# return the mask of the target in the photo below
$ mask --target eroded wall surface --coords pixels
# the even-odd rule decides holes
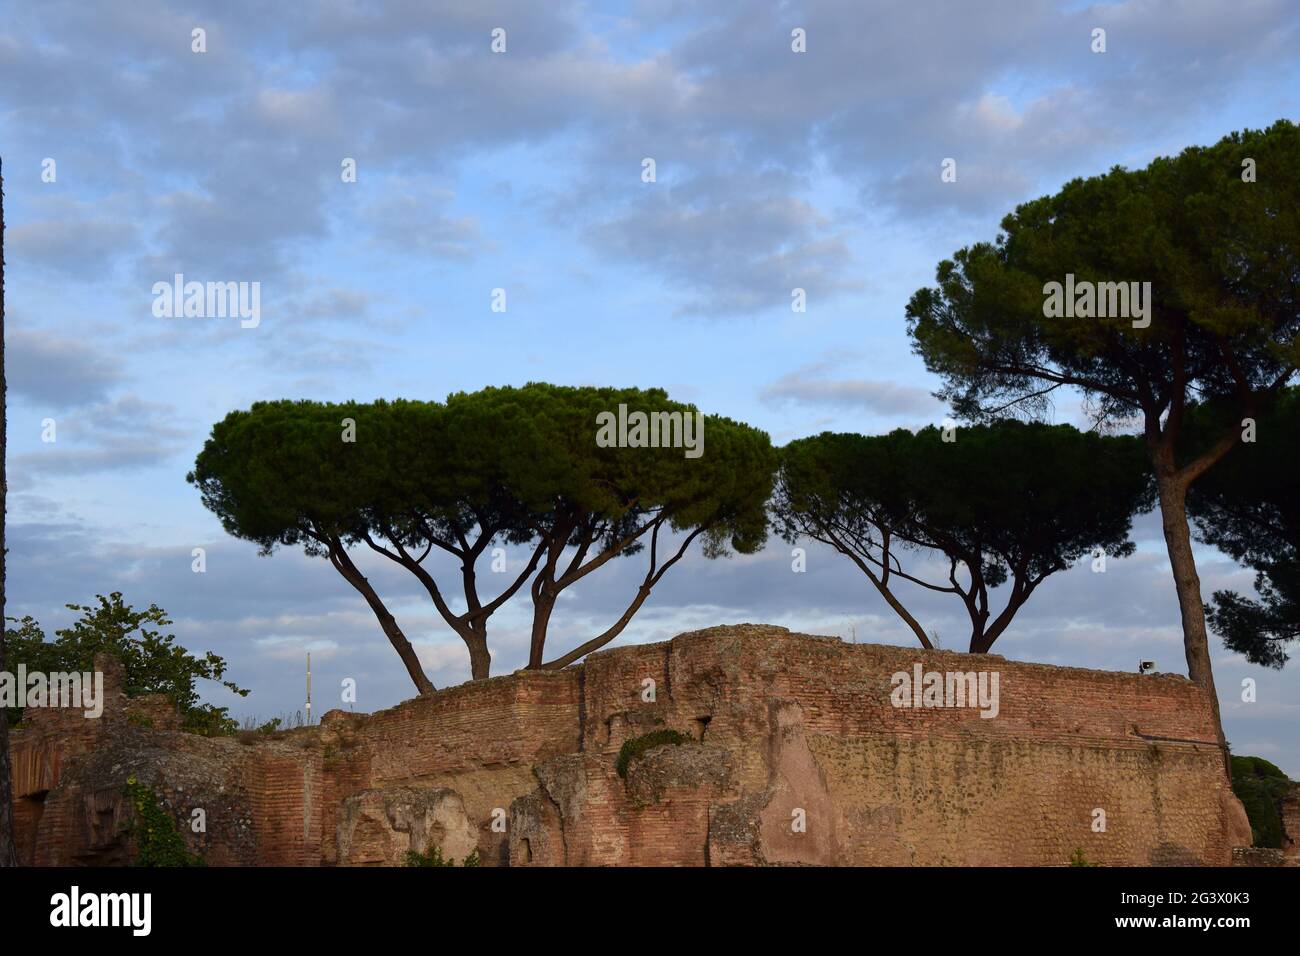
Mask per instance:
[[[683,634],[670,642],[608,649],[560,672],[526,672],[462,685],[370,715],[329,712],[317,726],[264,738],[211,740],[178,733],[141,702],[115,695],[99,721],[52,711],[36,714],[13,734],[20,849],[34,863],[123,862],[130,854],[130,808],[121,804],[128,775],[149,784],[183,825],[202,807],[207,829],[182,833],[211,863],[374,866],[401,863],[406,851],[437,846],[456,861],[474,851],[485,865],[1064,865],[1078,852],[1090,863],[1115,865],[1228,864],[1234,848],[1250,844],[1249,827],[1226,779],[1206,695],[1183,677],[1121,674],[1006,661],[999,657],[850,644],[767,626],[739,625]],[[988,706],[897,707],[894,674],[914,675],[918,663],[923,674],[997,674],[996,717]],[[622,745],[658,730],[675,730],[686,742],[651,748],[619,774],[616,762]],[[1300,832],[1300,810],[1287,814],[1289,832]]]

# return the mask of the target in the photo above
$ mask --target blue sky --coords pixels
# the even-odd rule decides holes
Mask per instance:
[[[534,380],[666,387],[672,396],[767,429],[778,443],[826,429],[872,433],[939,422],[946,412],[905,334],[904,303],[956,247],[993,236],[1004,212],[1069,180],[1298,114],[1300,11],[1290,0],[1148,0],[1096,5],[1003,0],[981,3],[681,3],[405,3],[137,3],[0,3],[0,126],[8,225],[10,615],[32,614],[50,629],[68,623],[62,604],[117,589],[136,605],[157,602],[173,615],[181,644],[224,654],[251,697],[208,696],[241,715],[278,716],[301,706],[302,658],[311,649],[321,710],[345,676],[358,680],[360,709],[373,710],[410,695],[407,677],[358,596],[322,562],[283,550],[266,559],[224,533],[183,479],[213,422],[261,398],[441,398],[453,391]],[[911,637],[847,561],[812,550],[808,574],[791,574],[788,547],[775,539],[760,555],[709,561],[696,551],[669,574],[620,641],[661,640],[690,628],[747,620],[906,645]],[[1138,553],[1097,576],[1080,566],[1047,582],[994,649],[1015,658],[1129,671],[1140,657],[1185,672],[1176,604],[1157,521],[1148,515],[1135,525]],[[1300,778],[1300,666],[1265,672],[1212,642],[1227,732],[1236,752],[1264,755]],[[178,272],[196,280],[261,282],[262,323],[251,330],[234,320],[154,318],[151,287]],[[465,650],[409,581],[361,557],[440,686],[469,676]],[[641,571],[633,557],[602,570],[560,605],[551,642],[570,647],[616,617]],[[528,605],[522,599],[494,617],[494,674],[525,662]],[[1250,589],[1252,575],[1207,548],[1200,553],[1204,589]],[[959,649],[962,611],[918,594],[920,615]],[[1055,420],[1081,423],[1077,401],[1062,400]],[[1242,678],[1259,681],[1258,702],[1239,702]],[[790,311],[790,288],[807,289],[807,313]],[[207,573],[190,572],[192,548],[207,549]],[[957,183],[940,183],[940,162],[957,159]],[[357,159],[358,182],[341,182],[343,158]],[[507,312],[490,311],[492,289],[507,289]],[[807,53],[790,51],[793,28],[807,30]],[[1093,28],[1107,30],[1107,52],[1090,51]],[[190,51],[194,28],[206,29],[207,53]],[[656,159],[657,182],[641,182],[643,158]],[[489,50],[495,27],[506,29],[506,53]],[[44,419],[57,421],[57,442],[40,441]],[[41,181],[43,159],[57,161],[57,181]]]

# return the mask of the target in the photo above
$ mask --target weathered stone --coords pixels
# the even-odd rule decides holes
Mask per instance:
[[[459,864],[477,849],[477,832],[467,816],[461,796],[451,789],[423,789],[401,787],[382,790],[367,790],[344,799],[338,830],[339,861],[341,865],[404,865],[407,852],[424,853],[436,847],[446,860]]]
[[[1247,867],[1281,867],[1286,865],[1282,850],[1274,848],[1242,847],[1235,847],[1232,853],[1231,865]]]
[[[1300,784],[1292,787],[1288,796],[1283,799],[1281,813],[1282,824],[1284,831],[1282,851],[1288,866],[1300,866]]]
[[[538,865],[563,865],[566,858],[559,809],[541,789],[516,799],[511,805],[509,819],[509,864],[513,866]]]
[[[131,774],[154,788],[192,848],[213,863],[295,865],[400,864],[406,851],[436,845],[458,862],[476,847],[484,865],[1064,865],[1078,848],[1090,862],[1111,865],[1225,865],[1250,838],[1243,811],[1228,786],[1208,699],[1199,687],[1175,675],[1143,676],[1014,662],[999,657],[840,642],[769,626],[737,625],[684,634],[667,643],[606,649],[563,671],[527,671],[452,687],[370,715],[329,711],[317,727],[212,740],[175,731],[158,702],[126,701],[119,673],[108,670],[103,718],[50,709],[32,713],[12,735],[18,845],[24,861],[121,863],[128,854],[122,793]],[[999,713],[989,720],[976,708],[897,708],[891,700],[892,676],[920,664],[925,672],[999,672]],[[614,766],[623,742],[660,728],[675,730],[690,740],[649,750],[620,777]],[[1300,862],[1300,794],[1283,803],[1286,862]],[[187,824],[195,808],[206,810],[206,832],[193,832]],[[1108,826],[1093,829],[1099,810]]]

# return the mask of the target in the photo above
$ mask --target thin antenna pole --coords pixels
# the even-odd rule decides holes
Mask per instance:
[[[311,725],[311,657],[309,651],[307,655],[306,694],[306,702],[305,706],[306,712],[306,724]]]

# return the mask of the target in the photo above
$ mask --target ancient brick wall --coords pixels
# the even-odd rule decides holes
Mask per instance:
[[[714,853],[713,862],[909,864],[1065,864],[1077,848],[1093,863],[1228,863],[1232,846],[1242,840],[1238,806],[1229,793],[1205,695],[1184,678],[1119,674],[1009,662],[1000,658],[862,645],[754,628],[721,628],[682,636],[669,643],[591,654],[584,666],[584,762],[550,766],[549,796],[560,811],[566,846],[585,863],[698,862]],[[676,729],[717,750],[712,763],[727,766],[725,784],[707,784],[722,796],[704,797],[691,746],[659,750],[660,775],[684,774],[689,795],[666,786],[659,800],[636,796],[647,768],[637,765],[624,786],[608,769],[623,741],[657,727]],[[977,708],[903,708],[891,704],[892,674],[911,671],[918,661],[925,672],[997,671],[999,678],[998,716],[984,719]],[[584,795],[580,808],[564,794]]]
[[[1281,814],[1284,833],[1282,851],[1288,865],[1300,866],[1300,786],[1295,786],[1283,801]]]
[[[100,721],[67,714],[40,717],[13,735],[20,849],[38,863],[120,862],[129,855],[129,816],[120,796],[128,772],[149,783],[180,822],[202,806],[208,830],[185,836],[211,863],[301,865],[400,863],[406,850],[437,845],[459,860],[472,846],[486,865],[975,864],[1065,865],[1077,850],[1092,864],[1228,864],[1234,847],[1250,843],[1243,812],[1228,787],[1206,697],[1183,677],[1130,675],[1011,662],[992,657],[854,644],[744,624],[682,635],[670,642],[605,650],[562,672],[523,672],[462,685],[370,715],[331,712],[315,727],[261,737],[210,740],[176,732],[154,702],[144,727],[119,694]],[[997,715],[986,719],[978,707],[896,707],[892,677],[921,672],[997,674]],[[659,729],[676,730],[689,741],[648,750],[620,775],[615,765],[623,743]],[[1286,826],[1300,833],[1300,801],[1295,801]]]
[[[252,748],[242,764],[243,781],[249,795],[249,806],[257,847],[258,864],[290,866],[317,865],[321,862],[324,784],[321,759],[316,753],[287,749],[280,752],[269,752],[262,748]]]
[[[73,801],[59,790],[66,766],[94,750],[104,738],[107,725],[120,723],[126,715],[122,665],[109,657],[96,658],[95,669],[104,676],[102,716],[98,718],[86,718],[82,709],[27,707],[20,726],[11,730],[10,742],[15,821],[15,839],[20,865],[72,863],[70,853],[86,841],[80,831],[83,814],[73,812]],[[92,820],[99,817],[92,799],[86,810]],[[78,793],[76,810],[87,800]]]
[[[366,789],[398,788],[410,785],[454,790],[461,798],[468,821],[480,833],[478,852],[486,865],[504,863],[508,850],[505,823],[510,803],[538,785],[532,768],[539,760],[578,750],[580,725],[579,670],[559,672],[523,672],[446,689],[428,697],[417,698],[373,715],[348,715],[335,711],[322,717],[322,729],[332,750],[328,787],[332,800]],[[334,803],[323,831],[331,837],[321,855],[325,862],[337,860],[339,814]]]
[[[446,774],[475,771],[487,766],[536,761],[555,754],[575,752],[579,733],[576,672],[533,672],[455,686],[428,697],[416,698],[368,717],[358,728],[359,741],[370,753],[370,776],[377,787]]]
[[[27,708],[22,725],[11,734],[20,862],[38,865],[126,865],[134,857],[133,810],[125,791],[131,778],[148,787],[173,818],[192,850],[214,865],[255,865],[261,863],[317,863],[320,855],[320,759],[311,749],[268,740],[250,746],[230,738],[210,739],[176,731],[180,719],[159,695],[128,700],[122,692],[122,668],[114,660],[96,659],[96,670],[104,675],[105,701],[101,716],[88,718],[81,709]]]

